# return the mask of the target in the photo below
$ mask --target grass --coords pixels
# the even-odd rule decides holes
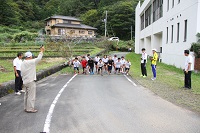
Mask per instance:
[[[12,60],[0,60],[0,64],[1,64],[0,66],[3,67],[3,71],[0,71],[0,83],[3,83],[8,81],[13,80],[15,79],[13,67],[12,62]],[[54,59],[50,58],[44,58],[38,65],[36,69],[38,71],[43,70],[50,67],[60,63],[65,62],[65,59],[61,58]]]
[[[184,80],[183,82],[184,76],[183,72],[181,69],[174,67],[176,66],[167,65],[163,63],[158,62],[157,67],[157,79],[155,79],[175,89],[180,89],[184,84]],[[132,63],[131,70],[131,74],[136,78],[141,75],[140,62],[140,55],[138,55],[134,53],[131,53],[126,56],[126,57],[128,60],[129,58]],[[200,74],[194,74],[193,72],[192,77],[192,92],[195,94],[200,94]],[[151,67],[150,64],[150,60],[148,60],[147,67],[148,76],[149,78],[152,77]]]
[[[145,78],[140,77],[141,73],[140,66],[140,55],[133,53],[129,53],[131,54],[127,54],[126,58],[130,60],[132,64],[130,71],[130,74],[136,81],[137,82],[144,87],[149,89],[157,95],[177,105],[188,109],[196,112],[200,113],[200,81],[200,74],[192,74],[192,90],[185,90],[181,88],[184,84],[184,75],[182,70],[173,66],[158,62],[157,67],[157,79],[154,81],[151,80],[152,74],[150,63],[150,60],[148,60],[147,67],[147,72],[148,76]]]

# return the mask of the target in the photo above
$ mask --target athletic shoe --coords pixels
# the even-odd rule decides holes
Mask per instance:
[[[129,75],[128,72],[127,75]]]
[[[153,81],[157,79],[155,78],[151,78],[152,81],[153,79]]]
[[[20,93],[25,93],[25,91],[24,90],[20,90]]]
[[[146,76],[143,76],[143,78],[146,78]]]
[[[19,92],[15,92],[16,95],[21,95],[21,93]]]
[[[143,75],[140,75],[140,77],[143,77]]]

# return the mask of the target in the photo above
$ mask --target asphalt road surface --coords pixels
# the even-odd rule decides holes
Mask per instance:
[[[79,75],[75,76],[63,75],[53,75],[37,82],[37,88],[36,109],[38,109],[38,113],[27,113],[23,111],[23,95],[19,96],[12,94],[0,98],[0,133],[38,133],[42,132],[59,133],[200,133],[200,115],[177,106],[169,102],[164,100],[140,85],[134,84],[135,80],[123,75],[106,75],[102,76],[98,75]]]

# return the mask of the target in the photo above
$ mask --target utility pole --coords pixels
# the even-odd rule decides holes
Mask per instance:
[[[132,25],[131,27],[131,42],[132,40]]]
[[[106,15],[104,20],[105,24],[105,39],[107,35],[106,36],[107,32],[107,12],[106,10]]]

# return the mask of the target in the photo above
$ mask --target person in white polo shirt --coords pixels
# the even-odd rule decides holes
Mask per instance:
[[[24,101],[24,111],[30,113],[35,113],[38,111],[34,108],[35,106],[36,88],[36,66],[42,58],[44,50],[45,50],[43,45],[40,49],[40,52],[37,58],[33,59],[32,54],[31,52],[26,52],[25,55],[26,58],[25,59],[22,63],[21,66],[21,70],[22,78],[25,90]]]
[[[193,59],[191,55],[189,54],[189,50],[185,50],[184,53],[185,57],[186,55],[185,61],[185,65],[184,72],[185,76],[184,83],[184,88],[187,89],[191,89],[191,79],[192,69],[191,65],[193,61]]]
[[[23,80],[22,82],[21,71],[21,67],[23,55],[24,54],[20,52],[20,53],[17,54],[17,57],[13,60],[13,64],[15,75],[15,94],[17,95],[21,95],[20,91],[21,92],[24,92],[24,90],[22,90]]]

